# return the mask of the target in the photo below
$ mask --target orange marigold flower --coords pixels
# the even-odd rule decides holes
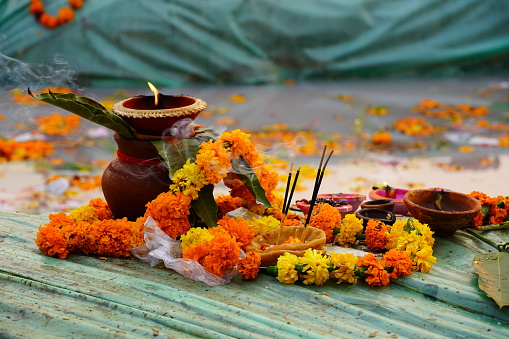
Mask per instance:
[[[389,273],[391,278],[396,279],[401,276],[409,275],[412,271],[412,261],[407,253],[394,248],[385,253],[382,259],[382,264],[386,267],[392,268],[392,272]]]
[[[310,220],[309,225],[323,230],[326,235],[326,242],[332,242],[334,238],[333,231],[335,227],[340,227],[341,223],[341,215],[337,209],[330,205],[326,203],[318,203],[314,208]]]
[[[83,0],[68,0],[69,3],[73,8],[78,9],[82,7],[83,5]]]
[[[230,236],[216,236],[208,243],[209,253],[203,260],[202,264],[208,271],[223,278],[225,274],[231,272],[238,263],[239,261],[240,247],[236,240]]]
[[[218,226],[224,228],[236,241],[240,243],[242,248],[243,248],[253,240],[255,236],[254,230],[249,227],[249,221],[242,218],[237,218],[225,217],[218,221]]]
[[[245,258],[240,259],[237,269],[243,280],[251,280],[255,279],[259,271],[259,267],[261,263],[261,257],[258,253],[254,252],[248,252]]]
[[[191,198],[183,193],[170,191],[161,193],[157,198],[146,204],[147,208],[144,216],[147,217],[151,216],[158,224],[158,225],[166,234],[175,239],[189,231],[191,226],[188,219],[190,211]]]
[[[68,7],[64,7],[58,10],[58,20],[60,25],[67,23],[73,20],[74,18],[74,12],[72,8]]]
[[[40,24],[48,28],[53,29],[57,27],[59,23],[58,19],[55,17],[51,15],[46,13],[42,13],[39,18],[39,20]]]
[[[369,219],[365,232],[366,238],[366,244],[371,251],[377,252],[384,251],[385,247],[388,242],[387,233],[390,231],[391,227],[378,220]]]
[[[390,277],[388,272],[384,269],[383,269],[376,267],[370,266],[366,272],[369,276],[364,280],[371,286],[387,286],[390,282]]]
[[[243,201],[241,198],[237,197],[233,197],[230,195],[220,195],[215,199],[216,203],[217,204],[222,215],[226,215],[227,213],[237,209],[238,208],[242,206]]]
[[[479,212],[475,217],[469,224],[470,227],[475,227],[482,226],[483,224],[483,219],[484,219],[482,211],[479,211]]]
[[[503,223],[508,214],[507,210],[504,208],[500,208],[495,205],[492,205],[490,210],[490,214],[489,223],[495,225]]]
[[[208,242],[201,242],[197,244],[192,244],[187,247],[183,249],[182,254],[183,258],[188,259],[190,259],[198,262],[201,264],[203,263],[203,259],[209,254]]]
[[[99,220],[111,219],[113,216],[110,208],[106,201],[101,198],[97,198],[89,201],[88,206],[94,207]]]
[[[41,0],[32,0],[29,7],[29,12],[33,15],[37,17],[39,17],[43,12],[44,14],[44,5]]]

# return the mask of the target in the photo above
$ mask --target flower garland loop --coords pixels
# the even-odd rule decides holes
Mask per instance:
[[[83,5],[84,0],[68,0],[70,7],[63,7],[58,10],[58,15],[54,16],[45,12],[45,8],[42,0],[31,0],[29,7],[29,11],[41,25],[51,29],[54,29],[61,25],[63,25],[74,20],[74,11],[80,9]]]

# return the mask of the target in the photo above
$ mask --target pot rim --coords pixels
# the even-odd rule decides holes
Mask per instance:
[[[193,104],[185,106],[173,108],[153,109],[148,110],[146,109],[136,109],[125,107],[124,105],[127,101],[135,99],[142,96],[130,97],[114,104],[112,112],[120,116],[130,118],[155,118],[178,117],[182,117],[192,115],[200,112],[207,108],[207,103],[203,100],[195,97],[184,95],[179,95],[175,96],[166,96],[169,97],[182,97],[195,100]]]
[[[478,200],[466,194],[460,192],[454,191],[443,191],[445,192],[455,194],[466,197],[469,200],[475,201],[476,205],[474,208],[468,210],[460,211],[443,211],[436,209],[431,209],[423,206],[411,201],[409,197],[411,193],[417,193],[427,191],[434,192],[438,192],[434,189],[414,189],[416,190],[411,190],[407,192],[403,198],[404,203],[420,209],[424,211],[435,213],[442,213],[446,215],[460,215],[473,213],[477,213],[481,210],[482,206]]]

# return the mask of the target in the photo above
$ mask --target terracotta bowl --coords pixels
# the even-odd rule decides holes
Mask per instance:
[[[435,206],[435,202],[441,191],[434,189],[416,189],[406,193],[404,197],[404,202],[412,216],[422,223],[426,223],[435,234],[441,236],[448,236],[452,235],[459,229],[466,227],[473,218],[478,214],[481,209],[481,205],[478,200],[468,195],[462,193],[451,191],[443,191],[442,202],[442,211]]]
[[[335,202],[346,202],[347,204],[352,206],[352,212],[356,211],[359,207],[362,202],[366,200],[366,196],[361,194],[338,193],[334,194],[319,194],[317,195],[317,199],[329,199]]]
[[[307,199],[304,199],[296,201],[296,205],[304,214],[308,214],[310,206],[310,202]],[[344,205],[335,206],[335,208],[339,211],[343,218],[346,214],[350,214],[354,212],[353,206],[348,204],[342,204]],[[316,202],[315,205],[316,207]]]
[[[198,98],[183,95],[179,96],[174,96],[159,94],[159,103],[156,107],[154,101],[154,96],[138,96],[126,99],[117,103],[113,106],[112,111],[126,121],[136,132],[146,135],[159,136],[165,134],[178,135],[178,133],[170,129],[178,126],[178,129],[183,129],[193,121],[207,106],[206,102]],[[175,124],[182,120],[181,127]]]
[[[379,209],[393,212],[395,206],[395,202],[393,200],[389,199],[379,199],[377,200],[367,200],[361,203],[360,207],[362,208],[360,209]]]
[[[356,217],[363,220],[363,226],[366,227],[369,220],[378,220],[388,225],[393,225],[396,220],[394,213],[390,211],[379,209],[372,208],[370,209],[362,209],[356,212]]]
[[[371,200],[388,199],[394,201],[395,205],[393,211],[394,214],[403,215],[407,215],[409,212],[403,200],[404,195],[410,190],[394,188],[392,192],[388,192],[388,191],[382,188],[378,188],[370,191],[368,195]]]

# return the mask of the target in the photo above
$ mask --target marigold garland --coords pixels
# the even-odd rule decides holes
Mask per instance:
[[[329,204],[325,203],[318,203],[314,208],[310,220],[309,225],[323,230],[326,235],[326,241],[331,243],[334,238],[334,234],[333,231],[335,227],[340,227],[341,223],[341,215],[338,210]]]
[[[340,233],[336,235],[335,239],[337,244],[344,247],[350,247],[354,245],[357,240],[356,235],[360,232],[362,232],[364,228],[362,219],[357,218],[355,214],[347,214],[341,221]]]
[[[126,218],[113,220],[109,219],[111,212],[103,200],[99,198],[91,200],[89,204],[74,210],[68,215],[62,212],[49,215],[49,223],[39,226],[35,241],[39,248],[48,256],[64,259],[71,253],[76,253],[100,255],[115,257],[131,257],[130,249],[139,246],[144,242],[143,233],[144,218],[140,218],[135,222],[128,221]]]
[[[146,207],[145,217],[151,216],[158,224],[161,230],[173,238],[176,239],[187,232],[191,227],[188,217],[190,211],[191,197],[181,192],[174,192],[170,191],[159,194],[157,198],[147,204]]]
[[[74,10],[80,9],[83,5],[83,0],[68,0],[70,7],[64,7],[59,9],[56,17],[50,14],[46,13],[42,0],[31,0],[29,7],[29,11],[36,19],[40,24],[50,29],[54,29],[61,25],[65,24],[74,20]]]

